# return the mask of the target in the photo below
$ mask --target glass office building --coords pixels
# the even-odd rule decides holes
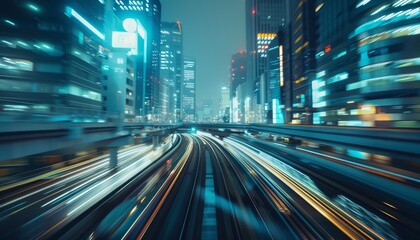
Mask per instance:
[[[412,0],[372,1],[367,0],[351,1],[341,1],[326,0],[317,2],[316,13],[318,21],[319,33],[316,57],[318,66],[316,78],[312,83],[313,90],[314,124],[346,126],[381,127],[420,127],[420,99],[419,95],[420,81],[420,27],[419,23],[420,13],[420,2]]]
[[[103,26],[104,5],[98,0],[85,0],[83,1],[10,1],[2,2],[0,25],[0,103],[2,111],[10,113],[15,112],[28,112],[58,114],[66,114],[74,116],[96,116],[101,109],[101,63],[104,37]]]

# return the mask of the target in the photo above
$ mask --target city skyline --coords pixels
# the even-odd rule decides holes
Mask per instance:
[[[221,90],[220,90],[223,85],[229,78],[230,61],[233,53],[238,52],[245,49],[245,2],[242,0],[225,1],[221,0],[197,2],[199,1],[183,0],[176,1],[170,0],[162,0],[162,21],[166,21],[173,22],[179,20],[183,26],[184,40],[184,54],[196,58],[197,78],[197,106],[203,106],[204,99],[211,98],[214,103],[219,102]],[[213,109],[216,113],[218,109],[218,104],[214,104]]]
[[[213,0],[11,0],[3,2],[0,15],[0,239],[245,239],[250,240],[273,239],[415,239],[419,237],[420,194],[420,0]]]

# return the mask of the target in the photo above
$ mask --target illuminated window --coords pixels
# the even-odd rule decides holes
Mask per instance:
[[[390,24],[412,19],[416,19],[420,17],[420,7],[413,9],[408,9],[403,11],[395,12],[389,14],[383,15],[360,26],[350,35],[350,39],[351,38],[363,32],[365,32],[381,26],[385,26]]]
[[[341,57],[346,55],[347,53],[347,51],[344,51],[337,54],[337,55],[333,57],[333,60],[335,60]]]
[[[375,10],[372,14],[371,12],[371,15],[374,15],[388,8],[389,6],[389,4],[385,4],[387,5],[384,5]]]
[[[420,74],[418,73],[414,73],[412,74],[408,74],[394,75],[382,77],[368,79],[350,84],[347,85],[346,88],[347,91],[368,87],[375,86],[379,86],[384,85],[393,84],[401,82],[408,82],[419,81],[420,79]]]
[[[324,3],[322,3],[318,5],[315,10],[317,12],[323,7]]]
[[[295,43],[296,44],[302,39],[303,35],[301,34],[300,36],[296,38]]]
[[[298,84],[299,84],[305,80],[305,77],[302,77],[298,79],[293,82],[297,85]]]
[[[298,47],[295,51],[295,53],[299,53],[302,49],[308,46],[309,42],[305,42],[304,44]]]
[[[395,7],[399,7],[404,6],[410,4],[414,4],[420,2],[419,0],[396,0],[392,6]]]
[[[301,22],[295,30],[294,33],[295,35],[302,27],[302,23]]]
[[[299,9],[302,5],[304,1],[305,0],[301,0],[298,5],[298,7]]]
[[[1,69],[5,69],[29,71],[33,71],[33,62],[26,60],[22,59],[18,59],[12,58],[11,58],[4,57],[0,58],[0,67]]]
[[[348,79],[349,75],[347,72],[342,72],[344,73],[340,73],[332,77],[327,80],[327,84],[331,84],[337,82],[347,79]]]
[[[416,25],[411,25],[403,27],[396,28],[391,30],[380,33],[366,37],[359,41],[359,47],[379,41],[380,41],[392,38],[396,38],[406,36],[415,35],[419,35],[420,33],[420,24],[414,24]]]
[[[361,0],[356,6],[356,8],[358,8],[365,5],[371,1],[369,0]]]
[[[302,13],[299,13],[295,20],[295,22],[299,20],[302,16]]]
[[[319,72],[316,74],[316,78],[320,78],[324,76],[325,76],[326,72],[324,69],[323,71]]]

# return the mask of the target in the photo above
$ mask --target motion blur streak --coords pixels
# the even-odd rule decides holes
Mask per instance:
[[[324,196],[321,195],[317,189],[314,189],[310,186],[300,181],[294,176],[284,169],[274,164],[261,153],[257,154],[249,150],[251,146],[244,147],[236,142],[229,140],[224,141],[231,146],[244,152],[251,157],[262,166],[280,179],[309,203],[313,207],[330,221],[348,236],[353,239],[367,238],[372,239],[378,238],[381,239],[385,239],[383,237],[339,207]]]
[[[41,183],[10,194],[0,199],[2,201],[13,196],[21,194],[25,192],[30,192],[27,194],[19,197],[0,205],[0,208],[2,208],[16,202],[41,192],[59,185],[70,179],[64,179],[69,176],[75,179],[84,174],[85,174],[84,170],[94,171],[108,164],[109,158],[104,156],[100,156],[77,164],[62,168],[34,177],[30,179],[6,186],[0,189],[0,191],[3,191],[24,185],[39,180],[47,179],[49,177],[56,175],[56,179],[62,178],[63,180],[57,182],[52,184],[47,184],[55,180],[51,179]],[[136,146],[136,147],[125,149],[121,151],[120,157],[124,157],[130,154],[134,151],[147,151],[151,149],[151,147],[139,146],[141,147]],[[43,185],[47,185],[43,188],[39,189],[35,191],[28,191]],[[61,175],[59,174],[67,171],[69,172]],[[87,166],[78,169],[78,168],[85,165]],[[82,187],[78,185],[74,190],[80,187]],[[99,161],[97,160],[102,159]]]
[[[47,238],[54,234],[89,208],[120,187],[126,182],[157,160],[162,153],[162,148],[158,148],[151,152],[153,146],[137,146],[139,145],[118,151],[119,164],[117,169],[109,170],[109,157],[98,157],[58,170],[53,171],[47,175],[52,179],[31,185],[2,199],[9,199],[9,201],[2,205],[3,208],[12,204],[19,207],[18,209],[10,207],[3,212],[0,222],[2,228],[9,223],[13,221],[13,225],[6,231],[2,231],[1,235],[10,238],[17,236],[24,238],[29,237]],[[23,203],[19,202],[26,198],[30,200]],[[26,212],[33,212],[29,216]],[[10,212],[12,208],[14,211]]]
[[[406,180],[411,181],[416,183],[420,183],[420,179],[413,178],[405,175],[399,174],[395,172],[387,171],[383,169],[373,167],[356,163],[357,162],[353,162],[340,158],[325,154],[320,153],[306,149],[298,147],[296,149],[314,154],[333,159],[340,161],[351,166],[359,168],[363,170],[369,171],[369,172],[389,178],[397,180],[401,182],[403,182]]]
[[[149,203],[139,215],[129,228],[122,238],[122,239],[126,239],[131,238],[130,234],[131,234],[134,228],[143,217],[148,208],[149,208],[153,202],[158,201],[157,196],[159,196],[162,191],[164,191],[165,187],[169,184],[169,186],[166,190],[162,198],[159,202],[157,207],[154,210],[152,214],[147,221],[146,224],[142,229],[137,239],[141,239],[147,230],[157,213],[159,209],[162,205],[168,195],[183,169],[187,161],[188,157],[191,153],[193,148],[192,138],[188,136],[189,143],[186,151],[181,158],[181,159],[176,166],[171,172],[168,177],[163,184],[152,198]]]

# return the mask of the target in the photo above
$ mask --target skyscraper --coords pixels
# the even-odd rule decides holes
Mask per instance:
[[[290,64],[290,45],[287,40],[288,40],[287,30],[281,30],[269,45],[268,56],[267,86],[267,122],[269,123],[280,124],[287,123],[288,119],[286,117],[287,108],[291,106],[291,101],[287,98],[291,95],[286,94],[287,87],[290,82],[291,71]]]
[[[126,18],[133,18],[139,20],[145,28],[146,34],[146,40],[145,49],[147,56],[145,66],[146,69],[141,69],[143,68],[142,64],[138,65],[136,69],[137,73],[136,96],[136,110],[137,114],[151,116],[153,112],[157,112],[159,107],[159,93],[160,55],[160,33],[161,11],[161,4],[159,0],[115,0],[114,8],[118,17],[122,20]],[[143,61],[142,58],[139,62]]]
[[[237,122],[241,121],[244,122],[245,120],[245,101],[249,96],[246,91],[247,63],[247,55],[246,51],[241,51],[232,55],[230,74],[230,90],[231,110],[232,116],[230,116],[230,120]]]
[[[420,26],[419,22],[420,14],[420,2],[413,0],[393,0],[381,1],[355,0],[339,1],[328,0],[316,2],[316,8],[319,30],[319,35],[316,55],[318,68],[316,78],[313,82],[313,104],[316,109],[314,116],[314,124],[346,126],[383,127],[420,127],[420,121],[418,103],[420,102],[419,85]]]
[[[291,110],[292,118],[292,123],[301,124],[312,124],[312,95],[311,84],[315,77],[316,68],[315,53],[316,44],[315,23],[315,6],[314,1],[302,0],[293,0],[291,3],[291,22],[292,30],[291,34],[292,46],[292,89],[292,105]]]
[[[167,92],[161,94],[162,98],[166,96],[166,99],[161,99],[161,117],[169,121],[176,122],[181,121],[181,95],[183,72],[184,65],[183,56],[183,46],[182,29],[179,21],[172,23],[162,23],[161,30],[161,64],[160,71],[161,85],[164,85],[163,89]]]
[[[260,76],[266,71],[267,65],[267,52],[269,44],[274,38],[281,27],[285,25],[286,21],[286,3],[282,0],[246,0],[246,41],[248,57],[247,80],[247,89],[248,95],[252,100],[252,107],[254,112],[257,105],[261,104],[259,89],[260,89]]]
[[[184,68],[183,72],[184,74],[181,94],[182,92],[182,118],[184,122],[196,122],[196,62],[194,58],[190,57],[184,57]]]
[[[228,87],[224,86],[222,87],[221,88],[220,106],[219,109],[219,116],[221,117],[221,121],[225,122],[229,122],[230,120],[230,90]]]
[[[103,31],[104,4],[99,1],[93,0],[73,1],[33,1],[29,2],[15,1],[9,1],[3,2],[0,11],[2,18],[0,22],[0,73],[3,77],[0,81],[1,108],[5,111],[27,111],[43,113],[59,113],[83,116],[89,115],[98,116],[101,110],[101,59],[103,55],[103,42],[105,38]]]

